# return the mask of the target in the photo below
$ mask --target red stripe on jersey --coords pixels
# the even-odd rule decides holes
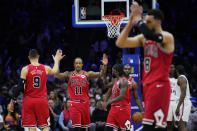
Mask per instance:
[[[182,118],[184,110],[184,102],[183,100],[182,110],[181,117],[180,115],[180,120],[182,120]]]

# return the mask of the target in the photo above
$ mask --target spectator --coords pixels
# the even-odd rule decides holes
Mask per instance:
[[[59,91],[57,96],[57,92],[56,94],[55,91],[50,91],[49,98],[49,99],[53,100],[55,105],[54,104],[55,108],[55,112],[59,115],[61,112],[63,108],[62,103],[64,95],[63,97],[62,92],[63,91]]]
[[[38,48],[43,57],[45,58],[51,54],[55,48],[63,48],[66,53],[66,62],[61,64],[63,68],[72,69],[73,58],[77,56],[82,56],[84,59],[84,65],[87,65],[86,70],[90,70],[90,68],[97,71],[100,60],[100,55],[107,50],[109,62],[109,65],[107,71],[107,83],[111,81],[111,65],[122,62],[122,52],[117,48],[114,45],[115,40],[106,38],[106,29],[88,29],[88,31],[83,31],[87,29],[78,29],[72,28],[72,24],[70,21],[71,15],[70,11],[74,0],[59,0],[62,2],[46,0],[37,1],[17,0],[2,0],[0,10],[1,14],[0,31],[0,114],[5,113],[9,98],[9,89],[18,83],[16,79],[20,73],[21,67],[25,65],[21,64],[22,63],[27,64],[28,61],[23,54],[30,48]],[[186,67],[190,85],[191,97],[197,97],[197,66],[196,61],[197,57],[196,50],[197,23],[195,19],[191,19],[193,14],[189,12],[196,12],[196,7],[197,1],[193,0],[189,1],[183,0],[183,2],[175,1],[160,1],[160,8],[165,12],[167,20],[162,24],[166,29],[171,31],[175,37],[176,48],[174,53],[175,65],[183,63]],[[59,91],[55,91],[59,89],[67,90],[67,82],[57,88],[56,90],[55,82],[53,77],[49,77],[52,83],[47,83],[49,90],[54,90],[49,95],[53,101],[54,107],[52,116],[58,116],[62,111],[62,97],[64,97],[63,92],[59,96]],[[89,96],[94,98],[90,98],[90,110],[92,115],[95,108],[95,97],[99,101],[103,99],[105,90],[100,83],[98,79],[92,79],[90,83],[90,92]],[[44,63],[51,63],[50,56],[49,59],[40,59]],[[20,114],[22,98],[16,102],[19,104],[19,117]],[[188,16],[188,21],[184,21],[185,17],[183,16]],[[181,13],[180,8],[185,10]],[[17,48],[17,52],[12,50]],[[181,5],[176,7],[177,3]],[[140,63],[144,63],[142,59]],[[182,27],[179,25],[186,25]],[[68,97],[68,91],[66,97]],[[172,23],[174,24],[167,24]]]
[[[50,99],[54,101],[56,101],[57,100],[56,95],[54,91],[50,91],[49,98]]]
[[[192,98],[193,97],[197,97],[197,83],[194,77],[193,79],[192,77],[191,81],[191,85],[190,83],[191,87],[191,91],[190,89],[191,93]]]
[[[19,118],[18,123],[18,127],[19,125],[20,129],[22,129],[21,125],[22,121],[22,106],[23,100],[22,93],[17,99],[17,100],[14,106],[15,108],[14,107],[15,110],[18,114]]]
[[[104,101],[100,100],[98,102],[97,100],[96,108],[93,113],[92,118],[92,122],[95,123],[96,123],[96,131],[104,131],[105,123],[107,119],[107,116],[108,114],[106,110],[104,110],[102,106],[103,102]]]
[[[95,99],[96,98],[92,97],[90,99],[90,117],[92,117],[93,112],[95,109],[96,104]]]
[[[53,131],[54,130],[58,130],[59,128],[57,123],[58,123],[59,116],[56,111],[54,100],[50,99],[48,100],[50,113],[52,115],[50,115],[52,118],[52,122],[51,120],[52,124],[52,128],[51,126],[52,130]]]
[[[16,112],[17,108],[15,108],[13,112],[12,112],[8,110],[7,109],[4,115],[4,129],[3,127],[2,131],[6,130],[4,131],[10,130],[8,131],[13,131],[20,130],[20,127],[18,126],[19,124],[18,125],[19,118],[19,114]]]
[[[97,88],[96,91],[95,99],[98,100],[100,100],[102,95],[102,89],[101,88]]]
[[[188,131],[196,131],[197,129],[197,107],[196,109],[193,105],[191,111],[189,118],[188,125],[187,123],[188,129]]]
[[[6,110],[7,105],[10,98],[9,94],[8,93],[8,87],[7,86],[3,86],[1,89],[0,103],[0,107],[1,105],[0,109],[1,107],[4,113]]]
[[[3,123],[4,123],[2,115],[0,113],[0,131],[3,127]]]
[[[63,131],[72,131],[72,123],[70,119],[69,112],[69,100],[65,100],[64,103],[64,109],[61,113],[59,117],[59,122],[58,120],[60,127],[61,127]]]

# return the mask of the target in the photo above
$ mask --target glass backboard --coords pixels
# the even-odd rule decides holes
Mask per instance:
[[[125,16],[125,18],[122,23],[123,26],[127,24],[128,22],[130,11],[130,6],[134,0],[74,0],[74,4],[72,8],[72,19],[73,27],[79,27],[83,28],[88,27],[106,27],[106,26],[102,18],[102,16],[112,14],[110,13],[118,15],[119,11],[118,13],[117,10],[122,12]],[[156,8],[156,1],[154,0],[135,0],[143,6],[144,12],[145,14],[148,10]]]

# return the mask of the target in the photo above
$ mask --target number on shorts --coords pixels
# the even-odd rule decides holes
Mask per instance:
[[[33,78],[33,87],[35,88],[39,88],[40,86],[40,77],[36,76],[34,77]]]
[[[147,56],[144,60],[144,64],[145,72],[149,72],[150,71],[150,67],[151,59],[148,57]]]
[[[75,87],[75,95],[82,95],[83,94],[82,89],[82,87]]]

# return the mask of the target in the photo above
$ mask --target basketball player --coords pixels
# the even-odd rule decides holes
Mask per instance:
[[[187,79],[185,75],[184,67],[182,65],[178,65],[176,68],[176,72],[178,77],[177,84],[177,85],[174,90],[175,90],[175,93],[178,99],[177,100],[173,102],[173,105],[176,107],[175,116],[176,114],[175,121],[178,121],[178,127],[179,131],[187,131],[187,124],[189,117],[191,109],[192,103],[191,105],[190,96],[189,84]]]
[[[170,69],[169,78],[170,76],[169,80],[170,78],[171,92],[170,103],[168,112],[167,123],[167,130],[169,131],[173,131],[174,125],[175,120],[176,116],[175,114],[176,106],[174,106],[174,102],[175,104],[178,99],[176,95],[176,91],[175,89],[177,86],[177,79],[175,78],[176,70],[174,65],[172,64],[170,65]]]
[[[90,125],[90,118],[89,99],[89,83],[88,81],[92,78],[97,78],[101,77],[103,73],[101,72],[94,72],[92,71],[86,72],[82,70],[83,64],[83,63],[82,59],[78,57],[74,61],[74,66],[75,70],[71,72],[65,71],[67,72],[57,74],[56,77],[56,78],[61,79],[68,79],[69,81],[68,89],[69,93],[69,101],[70,99],[69,105],[70,115],[72,122],[72,126],[74,131],[78,131],[87,130],[87,129]],[[106,66],[108,62],[106,58],[106,55],[103,55],[103,58],[102,63]]]
[[[115,76],[117,81],[115,82],[111,91],[112,95],[111,100],[109,100],[103,104],[104,108],[108,107],[106,106],[110,104],[111,104],[111,108],[109,113],[108,116],[106,124],[105,131],[112,131],[113,129],[118,130],[119,126],[120,127],[122,131],[125,131],[130,129],[131,123],[131,90],[129,87],[128,79],[126,77],[125,79],[123,67],[121,64],[115,64],[112,68],[112,75]]]
[[[46,85],[47,79],[47,75],[54,75],[58,73],[59,71],[59,64],[60,60],[65,56],[62,56],[62,52],[61,50],[57,50],[56,55],[52,57],[54,61],[54,65],[53,69],[50,67],[39,63],[39,55],[37,50],[33,49],[32,48],[29,52],[29,56],[28,57],[30,61],[31,64],[28,65],[22,68],[20,79],[17,88],[14,88],[13,93],[13,98],[15,101],[17,97],[20,93],[21,92],[25,92],[23,93],[22,116],[22,121],[23,127],[25,127],[29,129],[29,131],[36,131],[36,126],[37,126],[44,131],[49,131],[50,120],[49,115],[49,107],[47,97],[47,89]],[[10,105],[13,105],[13,101],[12,99]]]
[[[127,63],[124,67],[125,77],[128,79],[131,90],[131,91],[133,94],[135,102],[137,105],[139,109],[143,116],[143,110],[140,99],[139,100],[137,89],[137,84],[132,77],[130,77],[131,70],[131,66],[128,64]]]
[[[137,84],[132,77],[130,77],[131,70],[131,66],[128,64],[127,63],[124,67],[125,78],[127,78],[131,89],[130,92],[132,92],[134,97],[135,102],[137,105],[139,109],[143,116],[143,109],[140,101],[138,95],[137,88]],[[113,81],[105,85],[106,88],[110,88],[105,95],[105,100],[103,101],[107,102],[107,101],[110,97],[111,96],[112,88],[114,84],[117,80],[117,78],[115,78],[112,80]],[[103,78],[105,79],[107,78]],[[102,80],[104,81],[106,80]]]
[[[143,122],[144,125],[143,130],[146,131],[154,130],[154,128],[165,128],[167,124],[166,123],[169,105],[170,99],[170,91],[169,72],[170,66],[172,59],[174,48],[174,39],[172,34],[166,31],[162,30],[161,24],[164,18],[163,13],[159,10],[155,9],[148,12],[146,18],[145,16],[145,20],[146,21],[142,20],[142,15],[143,11],[141,7],[135,2],[131,5],[131,13],[129,22],[123,30],[117,40],[116,43],[117,46],[123,48],[127,48],[144,47],[144,61],[143,82],[142,80],[143,86],[143,91],[145,106],[145,110]],[[133,37],[128,37],[128,35],[135,23],[141,32],[142,33],[138,35]],[[165,130],[163,129],[157,129],[160,130]]]

